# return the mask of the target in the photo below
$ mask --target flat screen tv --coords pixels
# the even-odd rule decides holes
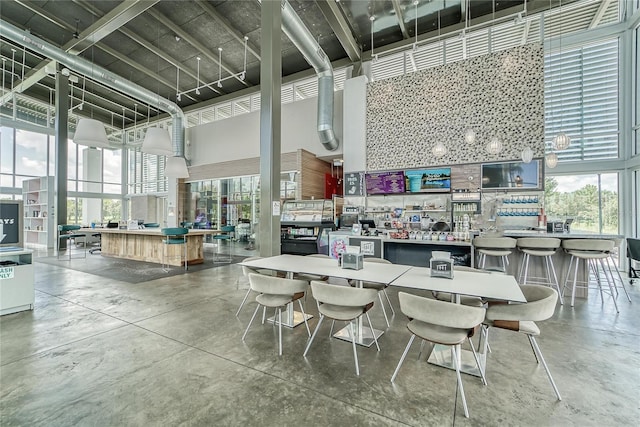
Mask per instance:
[[[367,195],[386,194],[396,194],[405,192],[405,183],[403,171],[395,171],[393,172],[365,173],[365,182]]]
[[[0,246],[15,246],[19,247],[23,246],[23,226],[22,222],[23,214],[23,201],[0,200]]]
[[[482,164],[481,173],[481,187],[484,189],[541,189],[540,174],[540,160],[533,160],[532,162],[526,163],[519,161]]]
[[[407,191],[413,193],[430,192],[450,192],[451,186],[451,168],[439,168],[435,169],[430,169],[408,170],[404,172],[407,179]]]

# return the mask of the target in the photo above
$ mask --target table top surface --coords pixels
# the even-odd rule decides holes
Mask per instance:
[[[338,266],[337,260],[329,258],[323,258],[293,255],[279,255],[277,256],[239,263],[250,267],[267,269],[290,272],[302,273],[371,282],[388,284],[409,270],[411,266],[396,264],[386,264],[365,262],[365,267],[360,270],[344,269]]]
[[[150,228],[134,230],[129,230],[114,228],[88,228],[86,227],[76,231],[85,233],[120,234],[132,234],[153,235],[162,236],[161,232],[161,228]],[[223,232],[221,230],[213,229],[188,229],[188,234],[193,235],[199,235],[218,234]]]
[[[430,277],[430,268],[422,267],[412,267],[410,270],[392,282],[391,286],[443,292],[518,302],[527,302],[514,276],[504,274],[464,271],[454,271],[454,279]]]

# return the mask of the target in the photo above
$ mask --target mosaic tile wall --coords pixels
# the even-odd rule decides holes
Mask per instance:
[[[543,46],[535,44],[523,46],[370,84],[367,88],[366,149],[368,170],[372,171],[443,165],[448,165],[520,159],[520,153],[527,145],[532,149],[536,158],[544,156],[544,67]],[[489,154],[485,147],[494,135],[502,142],[502,152],[496,155]],[[437,142],[443,142],[447,149],[447,154],[439,158],[433,156],[432,149]],[[466,127],[472,127],[476,134],[475,144],[468,144],[463,140]]]

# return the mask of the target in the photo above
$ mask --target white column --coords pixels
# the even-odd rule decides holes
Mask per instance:
[[[87,147],[82,150],[83,164],[83,192],[102,193],[101,184],[103,173],[102,151],[92,147]],[[99,198],[83,198],[83,221],[84,225],[88,225],[94,222],[102,222],[102,200]]]
[[[366,92],[368,79],[365,75],[345,80],[343,96],[343,148],[344,172],[358,172],[366,170]]]

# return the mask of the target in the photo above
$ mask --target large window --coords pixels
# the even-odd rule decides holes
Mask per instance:
[[[128,178],[129,185],[128,194],[135,194],[167,192],[167,180],[164,173],[166,157],[141,152],[140,149],[130,149],[129,153]]]
[[[617,159],[619,154],[618,65],[618,38],[577,48],[563,49],[545,55],[545,141],[549,147],[554,137],[562,131],[571,137],[571,147],[557,153],[560,161],[571,161]]]
[[[618,175],[614,173],[604,173],[600,174],[570,175],[547,176],[545,182],[545,206],[548,220],[558,220],[573,219],[571,226],[571,232],[605,233],[614,234],[619,234],[618,189]]]

